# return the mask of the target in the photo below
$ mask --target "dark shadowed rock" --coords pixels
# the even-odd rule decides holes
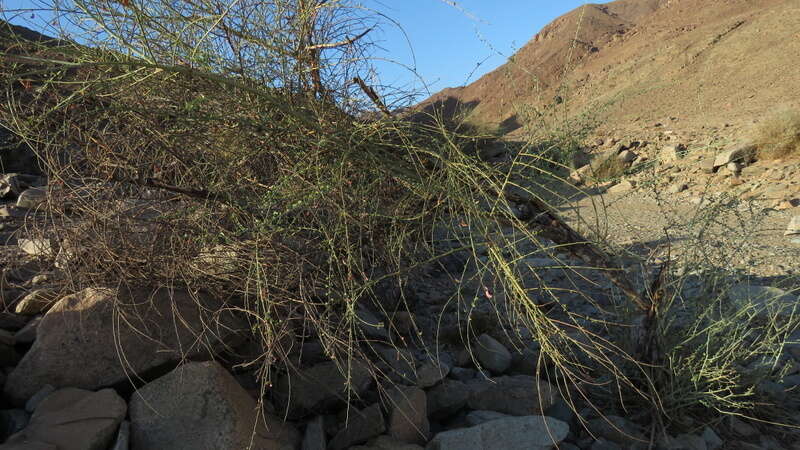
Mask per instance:
[[[40,442],[53,445],[60,450],[106,450],[114,440],[117,430],[127,411],[127,404],[111,389],[106,389],[96,392],[73,388],[66,388],[51,393],[38,404],[27,427],[22,431],[9,439],[8,444],[19,444],[27,442]]]
[[[131,450],[193,450],[200,449],[233,450],[253,449],[264,450],[287,450],[296,448],[301,437],[295,428],[268,414],[258,415],[256,403],[226,370],[216,362],[187,363],[166,375],[146,385],[134,393],[130,405],[131,435]]]
[[[339,431],[331,441],[329,447],[332,450],[344,450],[354,445],[363,443],[374,437],[381,435],[386,429],[386,425],[381,410],[380,405],[376,403],[362,410],[351,410],[345,427]]]
[[[556,419],[539,416],[527,416],[502,418],[471,427],[448,431],[437,434],[425,449],[430,450],[492,450],[496,449],[511,450],[548,450],[553,448],[567,436],[569,429],[567,424]]]
[[[424,444],[429,440],[430,426],[428,421],[426,393],[421,389],[415,387],[395,389],[391,392],[387,408],[389,412],[388,417],[388,435],[404,442],[420,444]]]
[[[555,403],[558,394],[557,390],[545,381],[531,376],[520,375],[493,378],[488,380],[470,382],[469,386],[472,390],[468,403],[470,408],[476,410],[485,410],[494,411],[516,416],[538,415]]]
[[[274,394],[280,407],[289,409],[290,415],[294,417],[301,416],[313,411],[324,411],[343,404],[348,395],[348,391],[357,396],[363,394],[371,384],[372,377],[367,366],[359,361],[354,361],[350,364],[341,364],[332,361],[318,364],[309,368],[291,372],[280,377],[275,385]]]
[[[224,347],[223,342],[232,342],[233,330],[242,330],[246,326],[233,315],[219,312],[221,304],[204,295],[192,296],[188,292],[163,289],[155,291],[116,291],[108,289],[90,288],[61,299],[48,312],[39,324],[34,344],[16,368],[12,371],[4,388],[6,396],[20,405],[47,383],[57,387],[77,387],[85,389],[94,389],[128,382],[129,378],[154,369],[164,370],[185,358],[204,358]]]

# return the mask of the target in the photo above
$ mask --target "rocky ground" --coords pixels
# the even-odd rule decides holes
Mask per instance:
[[[538,372],[539,344],[522,330],[522,339],[509,338],[496,308],[505,293],[485,278],[453,277],[469,262],[456,254],[449,269],[431,267],[410,283],[406,299],[409,310],[360,308],[361,331],[370,338],[373,361],[351,361],[344,366],[328,359],[316,339],[300,343],[293,369],[275,374],[272,385],[262,388],[258,371],[236,364],[253,353],[246,322],[211,296],[177,290],[145,292],[99,287],[70,292],[56,238],[30,235],[28,225],[44,218],[49,189],[45,179],[32,175],[4,174],[0,180],[0,249],[3,266],[0,290],[5,309],[0,316],[0,355],[4,388],[0,413],[0,449],[238,449],[250,447],[260,449],[522,449],[591,449],[648,448],[652,438],[658,449],[797,448],[736,417],[673,436],[652,436],[626,411],[596,411],[583,401],[569,407],[562,391]],[[609,140],[593,151],[601,158],[621,158],[639,168],[613,182],[593,183],[585,169],[572,175],[578,187],[563,191],[571,198],[559,207],[577,229],[607,239],[609,245],[629,252],[624,264],[632,272],[670,257],[679,260],[704,246],[723,273],[740,273],[727,295],[730,301],[750,301],[765,290],[792,305],[798,301],[794,284],[778,289],[776,280],[791,281],[800,260],[800,161],[753,162],[745,145],[721,151],[673,142],[650,144]],[[535,243],[527,242],[525,265],[530,269],[531,292],[540,286],[556,291],[557,301],[592,332],[604,333],[603,320],[621,319],[615,308],[616,291],[600,272],[583,268],[581,262],[564,253],[537,251]],[[800,386],[800,351],[789,345],[779,364],[790,369],[778,389],[792,390]],[[375,369],[387,375],[393,384],[375,385]],[[460,318],[471,316],[469,329]],[[707,225],[699,217],[713,218]]]

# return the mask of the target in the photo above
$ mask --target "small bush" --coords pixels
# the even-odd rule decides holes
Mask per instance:
[[[758,149],[758,156],[763,159],[777,159],[794,156],[800,156],[800,111],[786,111],[775,115],[760,123],[756,129],[754,141]]]

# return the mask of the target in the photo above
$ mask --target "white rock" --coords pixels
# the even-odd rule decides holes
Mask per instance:
[[[800,215],[793,217],[787,226],[787,231],[783,234],[787,236],[794,235],[800,235]]]

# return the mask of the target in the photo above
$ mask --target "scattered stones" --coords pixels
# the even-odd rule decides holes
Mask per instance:
[[[478,362],[484,367],[497,374],[502,374],[509,368],[512,359],[510,353],[505,346],[487,334],[482,334],[478,339],[474,350]]]
[[[246,325],[233,314],[219,313],[220,303],[203,294],[192,295],[184,291],[163,289],[130,291],[90,288],[61,299],[51,308],[40,322],[34,344],[8,378],[4,391],[11,400],[21,404],[46,384],[61,387],[70,386],[91,389],[128,382],[129,378],[155,368],[166,368],[184,359],[209,357],[208,352],[224,347],[223,341],[232,346],[236,338],[235,331],[245,329]],[[206,329],[210,324],[215,324],[213,330]],[[140,331],[147,330],[147,336]]]
[[[363,443],[374,437],[381,435],[386,429],[386,425],[381,410],[380,405],[376,403],[362,410],[351,410],[348,418],[348,422],[345,427],[341,429],[331,441],[329,447],[332,450],[344,450],[354,445]]]
[[[539,415],[545,410],[554,404],[557,398],[557,390],[548,383],[535,377],[523,375],[500,377],[482,381],[472,381],[469,386],[473,389],[468,402],[469,407],[474,410],[489,410],[516,416]]]
[[[40,288],[31,292],[16,304],[15,309],[15,313],[22,315],[36,315],[47,311],[57,302],[60,296],[60,292],[58,290],[51,288]]]
[[[558,445],[567,435],[569,431],[568,425],[556,419],[540,416],[524,416],[503,418],[472,427],[453,430],[437,434],[427,447],[427,450],[491,450],[495,449],[514,450],[549,450]]]
[[[39,403],[31,417],[30,423],[20,432],[10,438],[6,444],[22,444],[28,442],[39,442],[56,446],[60,450],[104,450],[110,446],[127,411],[127,403],[112,389],[105,389],[95,392],[73,388],[65,388],[51,393]]]
[[[300,436],[296,429],[277,418],[266,413],[256,415],[256,403],[226,370],[216,362],[201,362],[182,365],[168,374],[149,383],[135,392],[130,402],[131,441],[133,450],[184,450],[206,448],[221,450],[239,450],[247,448],[289,450],[299,445]]]

